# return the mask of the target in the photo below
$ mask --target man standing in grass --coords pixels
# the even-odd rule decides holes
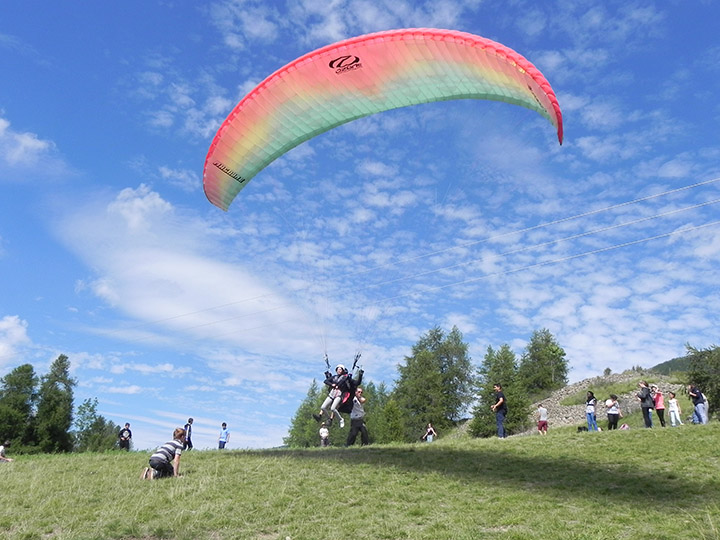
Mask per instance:
[[[185,445],[185,449],[192,450],[193,446],[191,437],[192,435],[192,430],[193,418],[188,418],[188,420],[184,427],[186,432]]]
[[[221,426],[221,430],[218,441],[218,449],[224,449],[226,445],[229,441],[229,435],[230,435],[227,425],[224,421]]]
[[[128,451],[130,450],[130,442],[132,438],[132,433],[130,429],[130,424],[125,422],[124,428],[120,430],[118,435],[119,441],[119,448]]]
[[[504,421],[507,414],[507,402],[501,385],[496,383],[494,387],[496,403],[490,407],[495,412],[496,416],[497,429],[498,437],[502,439],[506,438],[507,436],[504,426]]]

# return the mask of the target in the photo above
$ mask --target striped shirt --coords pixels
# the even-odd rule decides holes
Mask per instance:
[[[172,441],[168,442],[158,448],[155,452],[149,459],[161,460],[169,462],[173,460],[176,455],[181,455],[183,447],[183,443],[177,440]]]

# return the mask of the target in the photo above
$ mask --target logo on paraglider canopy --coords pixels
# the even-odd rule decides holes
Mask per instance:
[[[345,72],[352,71],[362,68],[362,64],[359,57],[354,55],[345,55],[334,59],[329,62],[329,67],[335,70],[335,74],[347,73]]]
[[[212,164],[221,171],[235,180],[240,183],[244,183],[248,180],[243,177],[225,165],[218,161],[216,161]]]

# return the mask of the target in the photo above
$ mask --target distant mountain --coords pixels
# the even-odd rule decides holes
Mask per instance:
[[[659,364],[649,369],[652,371],[667,375],[673,372],[685,372],[689,370],[689,358],[686,356],[675,358],[670,360]]]

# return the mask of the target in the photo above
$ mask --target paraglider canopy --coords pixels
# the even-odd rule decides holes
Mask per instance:
[[[427,29],[403,29],[375,33],[344,40],[313,51],[291,62],[268,77],[239,102],[222,124],[212,142],[204,166],[204,190],[210,202],[224,210],[255,175],[278,157],[306,140],[347,122],[383,111],[416,104],[455,99],[487,99],[519,105],[535,111],[547,118],[556,129],[559,142],[563,139],[562,115],[555,94],[544,76],[526,59],[508,47],[473,34],[449,30]]]

